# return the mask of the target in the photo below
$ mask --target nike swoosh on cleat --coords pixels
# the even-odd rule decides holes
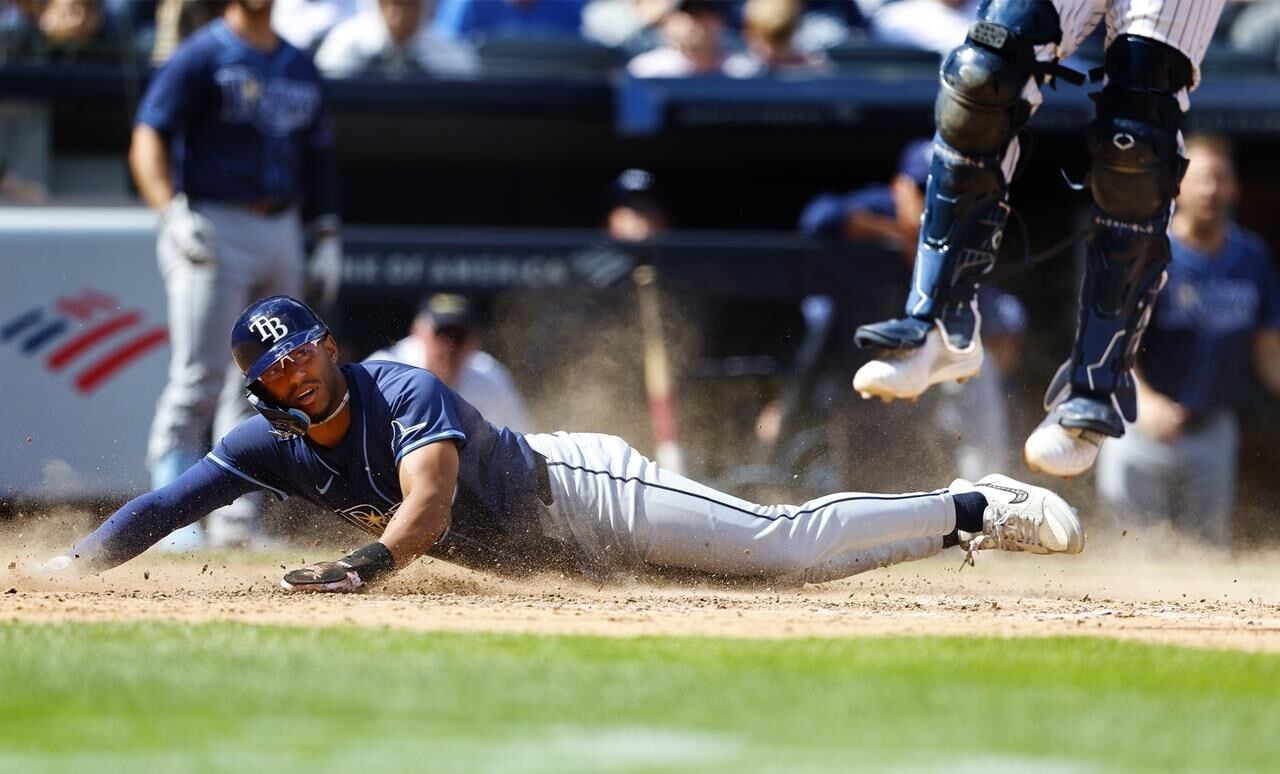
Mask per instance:
[[[987,483],[978,483],[974,486],[986,487],[1006,492],[1014,495],[1014,499],[1009,504],[1016,504],[1024,502],[1029,499],[1029,492],[1023,490]]]
[[[319,484],[316,487],[318,493],[322,495],[327,493],[334,479],[332,474],[322,488]]]

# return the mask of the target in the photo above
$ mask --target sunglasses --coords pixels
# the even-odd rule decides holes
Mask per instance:
[[[271,387],[283,382],[289,370],[288,363],[295,367],[300,367],[304,366],[320,353],[320,346],[315,342],[307,342],[287,353],[264,371],[259,378],[262,384]]]

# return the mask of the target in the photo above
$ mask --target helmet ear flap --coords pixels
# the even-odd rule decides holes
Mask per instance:
[[[306,435],[312,424],[310,418],[302,411],[296,408],[286,409],[279,408],[263,398],[260,393],[261,387],[256,381],[249,389],[247,396],[249,403],[261,414],[266,418],[271,427],[271,433],[280,440],[287,440],[294,437],[301,437]]]

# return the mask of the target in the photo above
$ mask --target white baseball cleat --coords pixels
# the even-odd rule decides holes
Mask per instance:
[[[981,533],[958,532],[960,543],[967,551],[966,562],[972,565],[973,553],[979,550],[994,549],[1042,554],[1060,553],[1073,554],[1080,553],[1084,549],[1085,533],[1074,509],[1063,499],[1047,489],[1026,484],[1000,474],[991,474],[974,483],[959,478],[950,485],[951,492],[980,492],[989,502],[983,514],[983,529]]]
[[[959,349],[949,342],[940,321],[928,333],[921,347],[890,350],[859,368],[853,379],[853,389],[864,398],[878,397],[887,402],[897,399],[915,399],[933,385],[952,380],[964,381],[977,375],[982,365],[983,351],[980,336],[975,332],[968,346]]]
[[[1051,412],[1029,436],[1024,445],[1024,462],[1032,470],[1062,477],[1072,477],[1085,472],[1092,467],[1098,455],[1100,445],[1109,437],[1105,434],[1085,428],[1067,428],[1060,424],[1055,413]]]

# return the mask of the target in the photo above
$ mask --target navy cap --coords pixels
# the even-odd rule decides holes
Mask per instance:
[[[638,209],[662,212],[664,208],[655,177],[651,172],[638,168],[631,168],[623,171],[611,185],[609,198],[611,207],[626,206]]]
[[[476,318],[470,301],[465,296],[447,293],[438,293],[425,298],[419,308],[417,317],[431,320],[437,329],[444,328],[454,328],[469,329],[475,326]]]
[[[910,178],[919,186],[923,188],[927,182],[932,161],[933,151],[933,144],[932,139],[922,139],[911,142],[902,150],[899,160],[898,173]]]

